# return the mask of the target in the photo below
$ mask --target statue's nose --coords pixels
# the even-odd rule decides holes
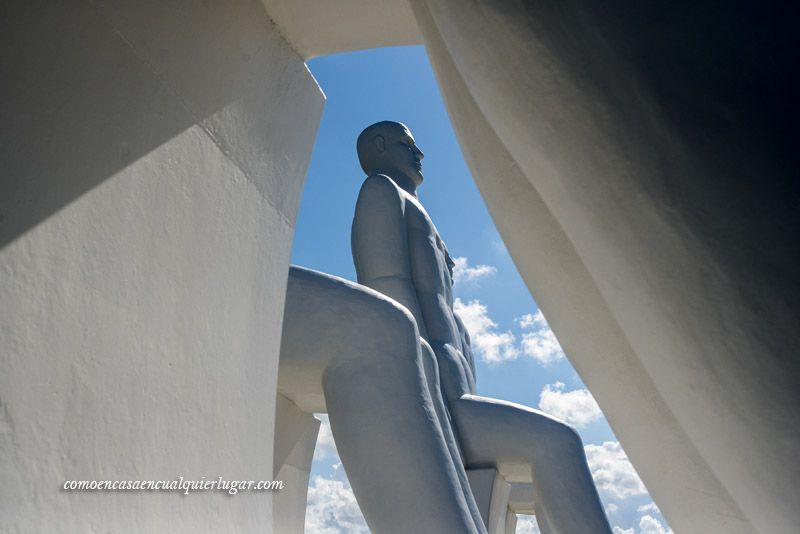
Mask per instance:
[[[424,158],[424,154],[418,147],[414,146],[414,150],[418,158],[418,159],[422,160]]]

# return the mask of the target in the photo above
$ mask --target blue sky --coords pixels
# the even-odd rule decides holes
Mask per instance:
[[[418,194],[458,264],[455,291],[458,307],[478,348],[478,390],[481,395],[514,401],[547,411],[576,425],[583,438],[590,464],[616,534],[662,534],[670,531],[623,453],[613,433],[572,366],[568,362],[514,266],[496,230],[465,163],[423,48],[418,46],[388,48],[333,55],[309,61],[309,67],[328,99],[309,167],[296,228],[291,262],[355,280],[350,250],[350,230],[355,202],[364,177],[355,154],[355,140],[364,127],[381,120],[396,120],[408,125],[425,155],[423,162],[424,182]],[[367,532],[336,453],[327,425],[324,421],[312,471],[306,531],[314,533]],[[537,532],[533,519],[522,518],[517,532]]]

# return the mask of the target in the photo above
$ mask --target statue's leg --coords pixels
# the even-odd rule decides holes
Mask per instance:
[[[450,403],[450,410],[461,439],[467,466],[494,466],[510,482],[533,482],[538,514],[552,534],[595,533],[610,533],[610,528],[589,470],[581,440],[577,433],[568,425],[543,413],[521,405],[469,395]]]
[[[299,389],[306,399],[313,398],[314,380],[319,380],[339,453],[359,504],[371,530],[376,533],[406,532],[469,533],[482,532],[482,525],[475,526],[458,474],[462,467],[453,461],[429,391],[416,326],[411,315],[395,302],[371,290],[343,280],[307,270],[292,268],[288,286],[280,370],[290,387]]]
[[[422,357],[429,390],[451,457],[456,464],[460,483],[468,504],[474,523],[479,526],[479,530],[484,530],[485,526],[475,499],[473,495],[465,469],[463,469],[464,459],[459,440],[456,435],[455,428],[445,402],[441,386],[439,368],[434,351],[425,340],[420,339]]]

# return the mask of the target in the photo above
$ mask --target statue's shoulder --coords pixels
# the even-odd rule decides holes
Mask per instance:
[[[373,203],[378,202],[394,202],[403,203],[403,196],[400,188],[388,176],[381,174],[376,174],[370,176],[363,182],[359,196],[358,203],[367,202]]]

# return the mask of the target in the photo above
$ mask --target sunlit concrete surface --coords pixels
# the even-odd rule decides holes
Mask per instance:
[[[2,194],[0,198],[0,360],[1,518],[10,530],[235,531],[272,525],[271,500],[245,494],[223,504],[209,496],[63,494],[57,486],[72,477],[271,476],[276,375],[281,317],[293,223],[324,97],[302,62],[311,56],[356,48],[424,41],[476,182],[519,270],[667,519],[677,532],[792,532],[800,522],[798,509],[798,300],[798,201],[796,39],[789,8],[750,3],[738,5],[570,1],[549,5],[471,0],[412,1],[413,11],[399,2],[338,2],[343,17],[320,17],[330,2],[232,1],[223,3],[110,1],[33,4],[19,0],[8,5],[0,22],[3,41],[0,90]],[[375,31],[389,15],[396,27]]]
[[[200,479],[273,480],[273,430],[280,327],[294,219],[324,98],[300,57],[283,41],[259,2],[161,2],[145,6],[135,2],[15,3],[5,6],[0,32],[3,37],[0,162],[2,170],[0,276],[0,473],[0,530],[7,532],[261,532],[272,522],[271,492],[242,492],[233,498],[212,492],[190,494],[149,492],[66,492],[59,489],[67,479]]]

